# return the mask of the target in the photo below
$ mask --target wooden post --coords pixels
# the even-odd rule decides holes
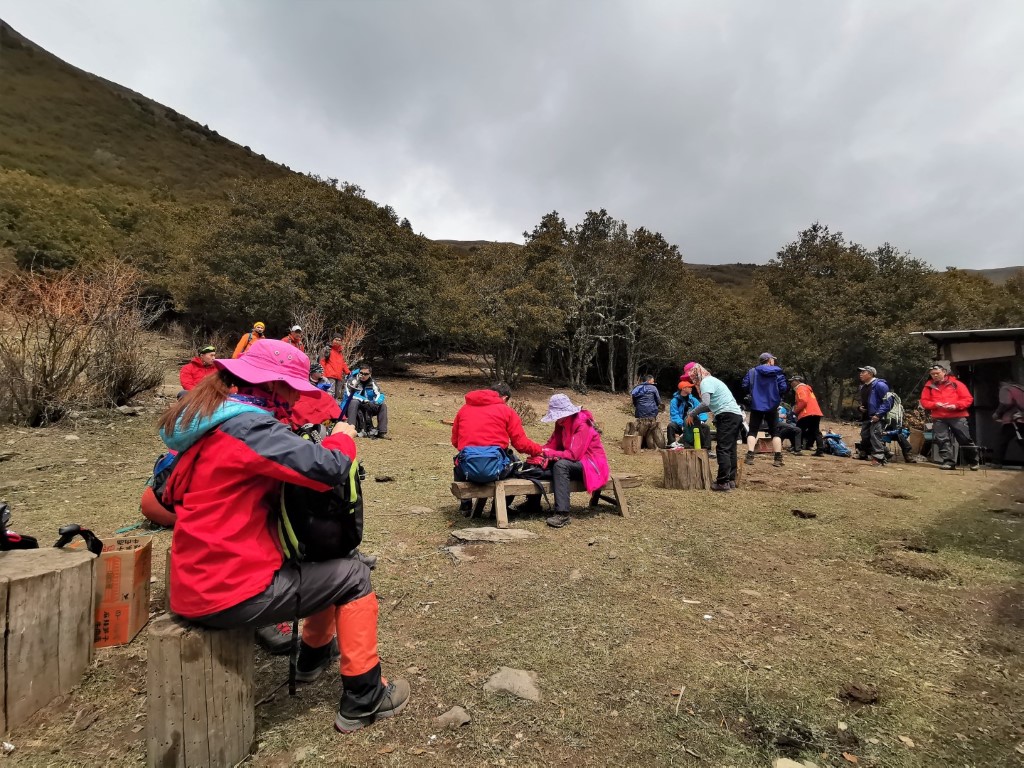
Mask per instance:
[[[621,445],[623,453],[627,455],[635,455],[640,452],[642,439],[640,435],[636,434],[627,434],[622,438]]]
[[[625,494],[620,479],[613,475],[611,479],[614,494],[620,515],[624,518],[629,518],[629,509]]]
[[[67,693],[74,687],[93,660],[94,648],[94,586],[96,557],[88,552],[45,547],[33,550],[14,550],[0,553],[0,639],[3,669],[0,678],[7,695],[0,697],[0,733],[7,733],[57,696]]]
[[[503,480],[499,480],[495,482],[494,510],[495,508],[496,527],[504,529],[509,527],[505,493],[505,484]]]
[[[698,490],[709,490],[713,479],[711,468],[711,463],[707,450],[683,449],[665,450],[661,451],[663,461],[664,481],[665,487],[671,489]]]
[[[208,630],[188,624],[169,614],[162,614],[150,622],[148,652],[147,720],[148,766],[187,768],[202,766],[235,766],[252,754],[255,743],[254,639],[252,630]]]

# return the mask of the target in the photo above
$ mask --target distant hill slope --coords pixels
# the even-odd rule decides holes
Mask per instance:
[[[81,187],[109,184],[123,187],[151,189],[162,185],[182,197],[202,197],[220,187],[226,180],[239,177],[273,177],[290,173],[285,167],[275,164],[173,110],[128,89],[74,67],[32,43],[0,19],[0,168],[20,169],[49,180]]]

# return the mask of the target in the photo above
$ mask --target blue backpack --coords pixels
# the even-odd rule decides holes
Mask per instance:
[[[509,473],[511,466],[511,460],[506,451],[496,446],[477,447],[469,446],[461,450],[456,458],[456,463],[468,481],[476,483],[489,483],[504,478]]]
[[[825,453],[841,457],[850,457],[852,453],[849,447],[845,445],[840,435],[830,432],[823,435]]]

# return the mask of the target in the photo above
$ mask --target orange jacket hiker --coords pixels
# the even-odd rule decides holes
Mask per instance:
[[[812,388],[807,383],[798,383],[795,388],[795,402],[793,410],[798,419],[805,417],[817,416],[821,417],[823,414]]]

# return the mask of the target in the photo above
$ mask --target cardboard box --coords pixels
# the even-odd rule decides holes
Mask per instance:
[[[103,551],[97,562],[95,596],[94,646],[99,648],[126,644],[134,638],[148,621],[151,585],[152,557],[152,539],[147,536],[103,538]],[[76,542],[75,547],[83,546],[81,542]]]

